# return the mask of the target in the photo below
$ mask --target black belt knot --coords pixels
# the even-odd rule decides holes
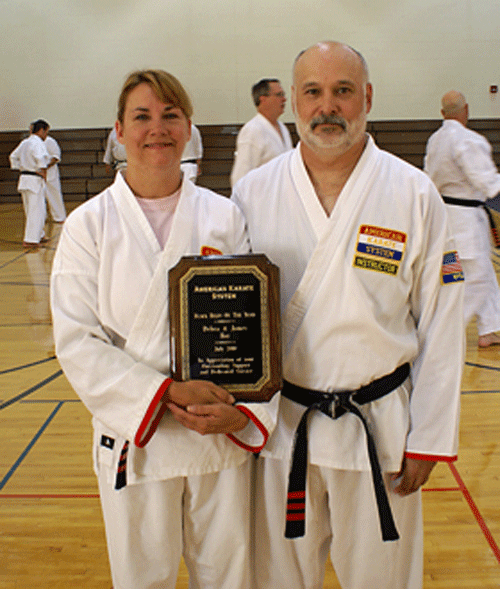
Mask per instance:
[[[281,393],[285,397],[307,407],[302,416],[295,434],[292,463],[289,475],[285,537],[294,538],[305,535],[305,497],[308,454],[307,426],[310,413],[315,410],[320,411],[332,419],[337,419],[346,413],[352,413],[360,419],[365,430],[367,445],[383,540],[391,542],[400,538],[394,522],[383,480],[374,440],[365,418],[360,410],[360,406],[380,398],[394,390],[404,382],[410,373],[410,365],[406,363],[397,368],[393,373],[382,377],[355,391],[344,391],[329,393],[306,389],[285,381]]]

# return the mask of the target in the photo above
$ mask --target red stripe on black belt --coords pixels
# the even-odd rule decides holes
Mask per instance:
[[[120,458],[118,464],[117,474],[116,478],[115,489],[118,490],[126,486],[127,482],[126,470],[127,466],[127,458],[129,447],[129,441],[127,440],[124,444],[120,454]]]
[[[376,497],[383,541],[393,541],[399,538],[387,496],[373,438],[369,430],[368,425],[358,406],[382,397],[399,387],[408,377],[410,370],[409,364],[405,363],[392,372],[355,391],[348,391],[337,393],[325,393],[303,388],[285,381],[282,391],[282,395],[307,407],[302,416],[296,431],[292,459],[292,466],[289,474],[285,538],[297,538],[305,535],[305,499],[308,453],[307,429],[309,415],[314,410],[320,411],[333,419],[337,419],[347,412],[352,413],[360,419],[364,427],[374,489]]]

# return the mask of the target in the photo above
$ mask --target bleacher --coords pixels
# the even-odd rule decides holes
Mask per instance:
[[[64,197],[65,201],[83,201],[92,197],[112,182],[112,175],[108,175],[102,160],[109,129],[103,128],[90,129],[52,129],[51,134],[58,142],[62,151],[62,161],[59,166]],[[229,177],[232,165],[236,139],[241,124],[230,124],[226,125],[197,125],[202,135],[204,150],[202,174],[199,178],[198,183],[226,196],[230,195],[230,184]],[[369,121],[368,130],[380,147],[389,151],[422,169],[427,138],[441,125],[441,120],[399,120],[397,121]],[[0,132],[0,203],[20,202],[20,196],[16,189],[18,172],[9,169],[8,155],[27,134],[22,131]],[[500,119],[476,119],[469,122],[471,128],[485,135],[493,147],[495,161],[500,170]],[[298,142],[294,124],[288,124],[293,140]]]

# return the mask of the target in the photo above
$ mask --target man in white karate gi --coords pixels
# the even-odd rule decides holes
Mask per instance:
[[[110,174],[121,169],[125,169],[127,165],[127,156],[125,146],[121,144],[118,140],[115,127],[113,127],[107,138],[105,152],[103,156],[103,162],[105,165],[107,173]]]
[[[264,252],[280,267],[285,383],[281,394],[278,424],[257,464],[255,589],[322,589],[328,552],[343,589],[421,589],[423,576],[423,532],[420,488],[427,480],[436,462],[456,460],[460,386],[464,336],[462,310],[463,274],[447,223],[446,209],[434,185],[424,173],[379,148],[366,133],[366,117],[373,103],[366,62],[358,52],[343,44],[327,41],[310,47],[297,57],[293,73],[292,104],[300,139],[297,148],[252,171],[235,186],[232,196],[246,216],[253,252]]]
[[[195,182],[201,173],[201,165],[203,154],[203,147],[201,134],[198,128],[193,124],[191,124],[191,136],[183,152],[181,162],[181,169],[186,176],[193,182]]]
[[[452,230],[463,264],[465,279],[464,313],[466,326],[473,317],[477,319],[478,346],[482,348],[500,344],[500,336],[494,332],[500,331],[500,290],[491,259],[491,237],[488,212],[484,207],[485,202],[500,193],[500,175],[492,158],[492,149],[485,137],[466,127],[469,115],[468,105],[463,94],[454,90],[446,93],[442,98],[443,125],[428,139],[424,168],[433,180],[447,205]]]
[[[237,138],[235,158],[231,174],[231,182],[232,186],[249,171],[262,165],[283,152],[290,150],[293,146],[290,134],[286,126],[278,120],[284,111],[286,100],[285,93],[279,80],[274,78],[263,78],[252,87],[252,97],[258,113],[241,128]]]
[[[45,236],[44,229],[46,214],[45,193],[47,172],[47,168],[50,161],[50,157],[44,142],[48,134],[49,124],[45,121],[40,119],[33,123],[33,130],[30,136],[22,141],[9,156],[11,168],[21,170],[17,188],[21,195],[26,221],[23,242],[23,247],[28,249],[35,248],[48,241]]]
[[[61,188],[60,175],[58,165],[61,160],[61,150],[59,144],[52,136],[48,135],[45,140],[45,145],[50,156],[50,160],[47,171],[46,190],[46,198],[52,218],[55,223],[63,223],[66,218],[66,212]]]

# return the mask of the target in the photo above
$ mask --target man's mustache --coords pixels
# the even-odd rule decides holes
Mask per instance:
[[[313,118],[310,123],[310,127],[312,131],[319,125],[326,124],[333,125],[337,125],[341,127],[345,132],[347,128],[347,124],[345,119],[341,117],[334,115],[322,115]]]

